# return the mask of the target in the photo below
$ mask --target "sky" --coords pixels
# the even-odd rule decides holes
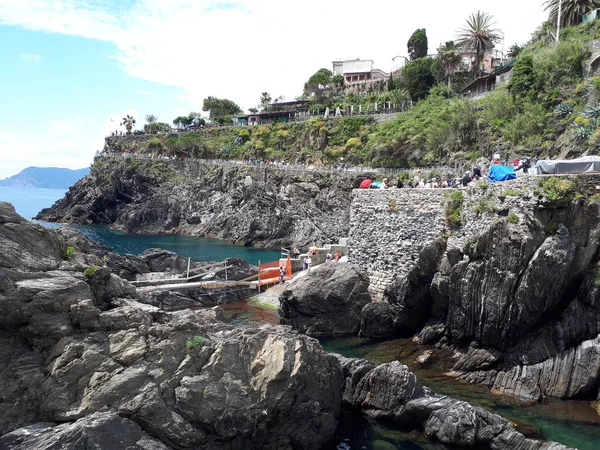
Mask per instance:
[[[504,50],[516,43],[523,44],[547,17],[541,0],[505,0],[501,2],[480,0],[431,0],[426,3],[403,0],[382,0],[372,3],[335,0],[255,0],[251,1],[221,0],[0,0],[0,179],[10,176],[29,166],[79,168],[90,166],[95,152],[103,147],[104,137],[117,128],[126,114],[135,116],[137,128],[143,128],[146,114],[155,114],[160,121],[171,123],[175,117],[202,110],[202,100],[209,95],[231,99],[245,110],[257,106],[262,91],[291,101],[301,94],[305,81],[321,67],[331,68],[333,59],[349,58],[373,59],[376,67],[389,72],[393,57],[407,55],[406,43],[416,28],[426,28],[430,54],[443,42],[454,39],[469,15],[479,10],[489,13],[494,17],[496,27],[504,33]]]

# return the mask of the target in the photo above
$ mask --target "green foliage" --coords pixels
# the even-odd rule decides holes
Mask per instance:
[[[541,181],[541,186],[543,190],[543,193],[547,200],[552,203],[557,203],[565,201],[570,201],[572,194],[573,182],[565,177],[550,177]]]
[[[221,99],[210,96],[203,100],[202,110],[206,112],[210,110],[209,116],[212,121],[222,124],[231,123],[231,116],[242,112],[241,108],[231,100],[227,99]]]
[[[521,195],[522,193],[522,191],[518,189],[512,188],[507,188],[503,190],[504,194],[504,195],[508,196],[517,197]]]
[[[525,55],[518,59],[513,68],[512,76],[508,85],[508,90],[514,98],[527,97],[536,96],[540,87],[538,78],[534,70],[533,56],[529,55]]]
[[[331,82],[335,87],[339,88],[343,88],[345,84],[345,80],[343,75],[337,74],[339,75],[335,75],[331,78]]]
[[[428,49],[428,41],[425,29],[417,29],[411,36],[407,44],[408,52],[411,60],[415,60],[426,57]]]
[[[391,212],[397,212],[398,209],[397,202],[393,199],[388,202],[388,207]]]
[[[463,193],[460,191],[453,192],[444,194],[446,199],[445,216],[446,220],[449,227],[454,228],[459,228],[462,224],[461,214],[461,210],[464,200]]]
[[[421,58],[410,61],[403,69],[400,84],[406,88],[413,100],[420,100],[424,98],[428,95],[429,91],[435,84],[435,78],[433,74],[433,65],[435,61],[429,58]]]
[[[64,251],[63,255],[63,259],[66,260],[70,260],[73,258],[74,254],[74,248],[71,246],[70,246]]]
[[[512,214],[509,214],[506,220],[510,223],[513,224],[517,224],[519,223],[519,219],[517,215],[514,213],[510,213]]]
[[[193,350],[197,349],[202,346],[206,339],[205,337],[201,336],[194,336],[191,338],[187,339],[186,344],[186,348],[189,350]]]
[[[480,196],[476,204],[473,209],[476,214],[481,215],[487,213],[491,213],[495,211],[495,206],[493,202],[482,196]]]
[[[361,146],[362,144],[361,140],[358,138],[351,138],[347,141],[346,146],[348,148],[357,148]]]
[[[573,111],[573,106],[565,103],[561,103],[554,108],[554,112],[557,117],[565,117],[572,113]]]
[[[96,275],[98,270],[99,270],[99,267],[92,265],[93,266],[88,266],[84,271],[83,273],[85,277],[89,279],[95,276]]]
[[[596,287],[600,287],[600,263],[597,263],[594,272],[594,284]]]

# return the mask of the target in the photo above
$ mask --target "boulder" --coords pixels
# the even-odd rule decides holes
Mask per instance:
[[[295,329],[312,336],[338,336],[358,333],[361,319],[360,315],[361,311],[371,300],[368,290],[368,282],[366,276],[350,265],[341,263],[325,263],[290,284],[280,297],[280,306],[279,311],[281,323],[290,325]]]
[[[16,450],[43,450],[52,448],[69,449],[81,448],[86,449],[120,450],[124,449],[133,450],[170,450],[168,446],[144,432],[135,422],[121,417],[113,412],[97,412],[75,422],[58,425],[46,422],[38,423],[19,429],[0,437],[0,448]]]

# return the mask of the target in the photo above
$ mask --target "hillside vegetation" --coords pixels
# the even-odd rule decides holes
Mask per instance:
[[[584,79],[583,68],[591,53],[585,41],[600,38],[600,20],[595,20],[586,24],[564,28],[558,44],[541,28],[516,56],[511,82],[478,100],[466,99],[444,85],[434,86],[427,96],[410,109],[389,120],[379,123],[370,117],[358,116],[324,119],[316,117],[304,122],[275,124],[241,128],[227,127],[167,135],[109,138],[107,142],[109,151],[140,151],[160,154],[232,159],[265,159],[317,164],[336,164],[341,162],[365,166],[410,167],[490,158],[494,152],[507,156],[568,157],[600,153],[600,76]]]

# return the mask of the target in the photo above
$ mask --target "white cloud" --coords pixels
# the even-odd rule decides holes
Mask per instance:
[[[302,87],[307,78],[321,67],[330,67],[333,59],[343,55],[375,60],[376,67],[389,71],[392,56],[406,55],[406,42],[416,28],[427,28],[430,53],[441,43],[453,39],[468,15],[482,8],[480,0],[431,0],[425,9],[424,4],[397,1],[352,8],[346,0],[305,0],[301,3],[276,0],[235,1],[195,0],[139,0],[131,6],[109,6],[105,1],[42,0],[20,1],[0,0],[0,24],[20,25],[28,29],[61,33],[112,42],[116,48],[116,59],[129,76],[182,88],[185,92],[181,97],[192,103],[191,109],[197,109],[207,95],[231,98],[246,109],[256,105],[261,92],[268,91],[275,97],[283,95],[290,100],[301,94]],[[483,9],[495,16],[497,27],[505,32],[505,50],[514,43],[524,43],[537,26],[546,18],[541,2],[506,1],[486,3]]]
[[[20,59],[22,62],[31,63],[37,63],[41,61],[41,56],[37,54],[25,53],[27,54],[20,54]]]

